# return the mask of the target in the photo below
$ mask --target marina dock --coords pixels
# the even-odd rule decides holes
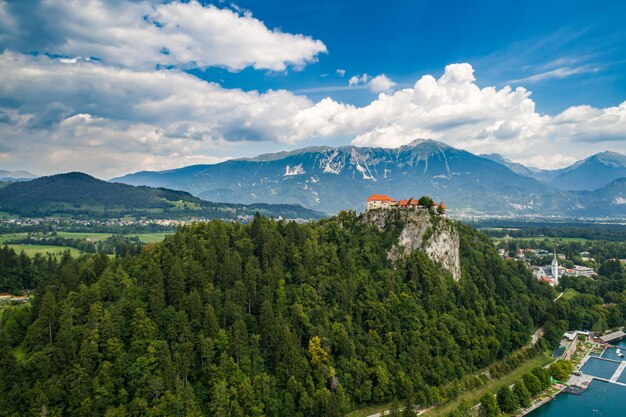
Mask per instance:
[[[618,381],[619,378],[626,367],[626,361],[622,361],[620,365],[608,382],[615,383],[626,386],[626,384],[620,383]]]

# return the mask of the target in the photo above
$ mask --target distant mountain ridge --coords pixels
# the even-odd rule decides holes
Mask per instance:
[[[604,207],[597,207],[592,203],[569,207],[563,202],[578,198],[576,194],[556,187],[550,183],[567,170],[550,171],[533,169],[507,160],[496,154],[478,156],[433,140],[417,140],[400,148],[387,148],[344,146],[339,147],[321,146],[231,160],[211,165],[198,165],[160,172],[140,172],[117,178],[111,181],[140,185],[160,186],[187,191],[199,197],[214,201],[235,202],[242,201],[299,204],[312,209],[332,213],[345,209],[364,210],[366,198],[373,193],[385,193],[397,198],[418,197],[428,194],[437,201],[443,200],[454,215],[467,216],[488,214],[501,215],[527,214],[603,216],[608,214],[626,217],[626,206],[614,203]],[[615,187],[624,186],[618,182]]]
[[[9,171],[7,170],[0,170],[0,181],[9,182],[22,181],[26,181],[38,177],[36,175],[24,170]]]
[[[616,152],[605,151],[590,156],[567,167],[553,170],[547,170],[530,167],[509,160],[498,154],[484,154],[480,156],[501,164],[521,175],[534,178],[558,190],[573,191],[590,191],[598,189],[620,178],[626,177],[626,156]]]
[[[253,205],[214,203],[205,201],[186,192],[167,189],[107,182],[79,172],[72,172],[39,178],[29,181],[12,183],[0,190],[0,211],[26,216],[67,215],[82,215],[94,217],[116,217],[126,215],[133,215],[162,218],[178,218],[189,216],[216,218],[236,218],[242,215],[252,215],[257,211],[267,215],[278,217],[317,219],[323,215],[296,205],[277,205],[261,204]]]
[[[595,212],[596,216],[617,217],[622,218],[626,216],[626,178],[618,178],[598,189],[590,191],[559,191],[549,194],[545,197],[542,205],[547,212],[554,212],[568,208],[567,213],[571,216],[587,217]]]
[[[598,189],[615,180],[621,178],[626,177],[626,156],[615,152],[606,151],[591,156],[583,160],[577,162],[571,166],[561,170],[550,182],[553,187],[564,190],[586,191]]]
[[[438,200],[444,199],[456,207],[465,210],[497,211],[503,207],[515,210],[506,200],[522,201],[530,194],[544,193],[547,187],[535,179],[521,177],[500,164],[432,140],[420,140],[396,149],[346,146],[340,147],[317,147],[247,159],[231,160],[212,165],[199,165],[161,172],[142,172],[111,180],[138,185],[162,186],[184,190],[203,198],[214,201],[234,202],[238,201],[291,203],[330,213],[345,209],[361,210],[368,195],[377,192],[403,197],[429,195]],[[484,198],[476,198],[479,193]]]
[[[483,154],[477,155],[483,158],[488,159],[497,163],[505,166],[514,172],[520,175],[527,177],[539,179],[536,176],[537,171],[543,171],[541,170],[528,168],[522,164],[514,162],[506,158],[501,155],[496,153],[490,154]]]

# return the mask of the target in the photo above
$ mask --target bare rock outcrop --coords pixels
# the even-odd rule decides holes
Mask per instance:
[[[425,252],[433,261],[437,262],[450,272],[455,281],[460,279],[460,254],[459,250],[460,238],[458,233],[451,222],[443,217],[431,214],[427,209],[420,208],[416,209],[392,208],[366,211],[363,215],[363,221],[375,225],[382,231],[391,221],[402,228],[397,242],[389,251],[389,258],[395,261],[419,249]]]

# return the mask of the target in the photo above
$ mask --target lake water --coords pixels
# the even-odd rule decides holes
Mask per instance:
[[[560,394],[553,400],[527,415],[533,417],[566,417],[626,416],[626,387],[594,380],[586,391],[580,395]],[[608,362],[593,358],[583,367],[583,372],[587,370],[590,374],[606,377],[610,370],[618,367]],[[614,359],[614,350],[605,352],[603,356],[608,359]],[[623,352],[626,348],[626,339],[614,344],[622,347]],[[618,381],[626,383],[626,370],[625,370]]]
[[[581,369],[581,372],[587,375],[595,376],[601,378],[610,379],[611,377],[619,367],[619,363],[601,359],[599,358],[590,358],[586,363]]]

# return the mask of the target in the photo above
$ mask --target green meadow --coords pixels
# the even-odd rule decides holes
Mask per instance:
[[[9,244],[7,245],[19,253],[23,251],[29,256],[33,256],[38,253],[42,255],[50,254],[56,256],[63,253],[68,249],[72,256],[79,256],[82,252],[75,248],[64,246],[48,245],[26,244]],[[95,243],[105,240],[113,235],[112,233],[104,233],[62,232],[58,232],[56,236],[64,238],[83,239],[83,238]],[[138,236],[139,240],[145,243],[153,243],[162,241],[167,235],[172,233],[158,232],[160,233],[150,233],[132,234],[127,236]],[[0,234],[0,245],[5,244],[5,242],[18,239],[23,239],[27,237],[28,233],[10,233],[8,234]]]

